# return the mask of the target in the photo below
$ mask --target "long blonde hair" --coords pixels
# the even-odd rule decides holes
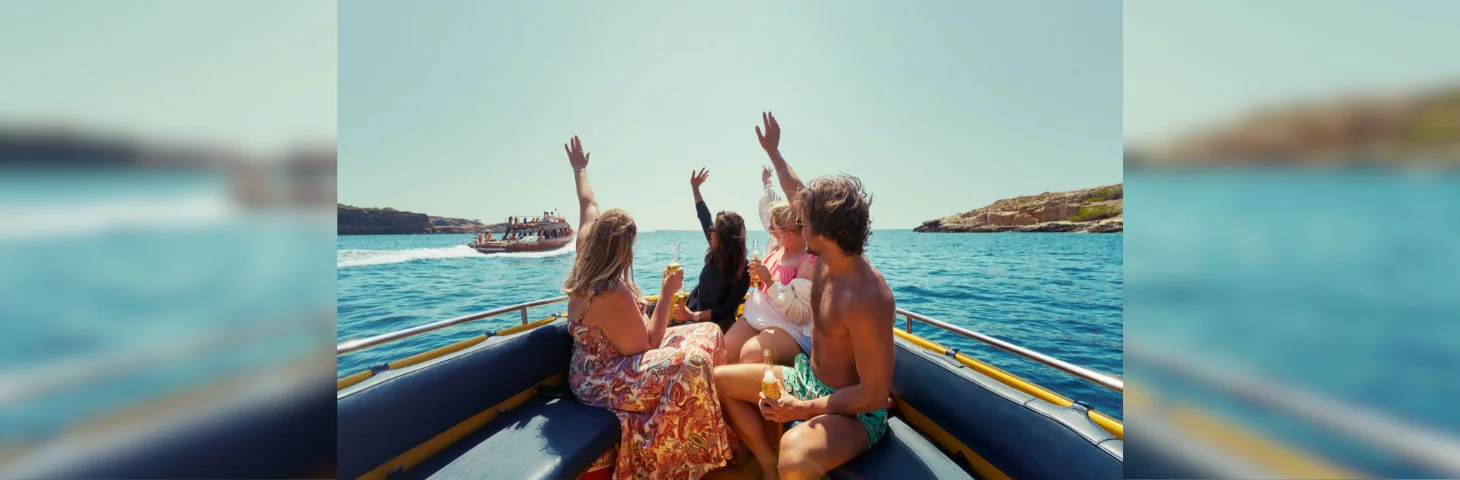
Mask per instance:
[[[777,201],[771,204],[769,213],[770,213],[771,224],[780,230],[800,233],[796,226],[796,214],[787,201]]]
[[[636,224],[629,214],[619,209],[612,209],[602,214],[586,231],[580,233],[576,258],[563,289],[564,293],[571,297],[589,298],[599,289],[604,289],[615,280],[623,282],[637,298],[640,294],[633,276],[632,262],[633,258],[633,245],[636,235]]]

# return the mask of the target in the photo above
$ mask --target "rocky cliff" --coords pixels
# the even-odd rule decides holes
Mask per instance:
[[[395,210],[391,208],[378,208],[356,207],[337,203],[337,235],[382,235],[405,234],[454,233],[475,233],[481,231],[501,231],[505,225],[499,224],[491,225],[483,224],[475,220],[429,216],[425,214]]]
[[[1123,184],[1065,192],[1051,193],[1000,200],[986,207],[926,222],[913,230],[919,232],[959,232],[982,233],[1009,232],[1076,232],[1109,233],[1123,231]]]
[[[1126,149],[1125,163],[1129,167],[1173,167],[1239,164],[1254,165],[1422,165],[1440,167],[1460,167],[1460,85],[1417,93],[1383,96],[1353,97],[1319,100],[1261,109],[1222,125],[1216,125],[1163,144],[1137,145]]]
[[[430,233],[476,233],[484,231],[501,232],[506,229],[506,223],[490,224],[483,224],[476,220],[468,219],[441,217],[431,216],[430,220],[432,227]]]

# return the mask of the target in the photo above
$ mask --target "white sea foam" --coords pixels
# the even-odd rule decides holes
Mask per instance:
[[[546,258],[572,254],[575,250],[574,245],[570,244],[562,248],[550,251],[536,252],[502,253],[482,254],[465,245],[458,245],[449,247],[396,250],[341,250],[337,252],[337,268],[341,268],[398,263],[415,261],[457,258]]]
[[[237,218],[240,210],[225,194],[209,193],[163,196],[118,196],[102,200],[58,204],[8,203],[0,206],[0,242],[53,237],[94,235],[116,229],[146,229],[191,228],[226,222]]]

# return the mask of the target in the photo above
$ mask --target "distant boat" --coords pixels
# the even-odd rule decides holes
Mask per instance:
[[[560,217],[543,216],[534,218],[520,217],[510,217],[507,223],[507,230],[503,232],[501,239],[493,239],[490,232],[478,236],[478,240],[467,245],[480,253],[525,252],[545,251],[558,249],[574,241],[577,233]]]

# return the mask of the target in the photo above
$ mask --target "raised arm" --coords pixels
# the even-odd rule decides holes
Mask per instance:
[[[780,199],[776,193],[776,189],[771,185],[770,177],[773,171],[770,166],[764,166],[762,172],[763,193],[759,202],[759,214],[763,229],[769,230],[771,221],[770,212],[772,204]]]
[[[704,201],[700,191],[700,187],[706,180],[708,176],[708,170],[703,168],[697,172],[692,170],[690,180],[695,202],[697,216],[701,224],[703,232],[708,243],[712,224],[712,219],[708,208]]]
[[[696,203],[700,203],[704,202],[703,198],[700,191],[700,186],[708,179],[708,173],[707,169],[703,168],[697,172],[692,170],[691,173],[690,182],[693,192],[694,199]]]
[[[565,146],[574,174],[580,209],[580,224],[577,232],[583,233],[599,216],[599,208],[590,184],[586,170],[591,153],[585,153],[578,137],[574,136]],[[579,236],[580,242],[583,237]]]
[[[804,184],[786,162],[779,150],[779,143],[781,135],[781,130],[775,117],[769,112],[764,112],[763,116],[764,132],[760,126],[756,127],[756,132],[761,145],[768,155],[775,169],[782,189],[794,208],[797,192],[804,188]]]

